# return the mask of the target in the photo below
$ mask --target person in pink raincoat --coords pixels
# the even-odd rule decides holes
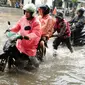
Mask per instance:
[[[26,55],[29,56],[30,60],[32,61],[35,66],[36,66],[38,62],[37,63],[37,58],[34,56],[36,56],[37,48],[39,41],[41,37],[40,27],[41,27],[40,23],[38,19],[37,20],[35,16],[34,18],[34,13],[36,10],[36,8],[34,4],[26,4],[23,8],[24,12],[24,16],[22,16],[22,18],[18,21],[16,25],[10,29],[12,32],[19,33],[19,34],[21,38],[22,39],[18,39],[16,45],[16,50],[17,50],[21,53]]]
[[[49,9],[48,5],[43,5],[38,8],[38,12],[40,16],[39,15],[39,19],[41,23],[41,28],[42,36],[40,42],[40,46],[44,48],[47,47],[47,43],[48,39],[52,36],[53,32],[54,29],[53,29],[55,21],[54,20],[50,15],[49,13],[50,11],[50,7]]]

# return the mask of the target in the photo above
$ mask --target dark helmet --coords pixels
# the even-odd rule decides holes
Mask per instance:
[[[61,12],[57,12],[56,18],[58,18],[63,19],[64,17],[63,18],[63,13]]]
[[[43,9],[43,13],[44,15],[49,14],[50,10],[49,6],[47,5],[43,5],[39,7],[39,8]]]
[[[82,15],[83,15],[85,10],[82,8],[81,8],[76,12],[78,12]]]

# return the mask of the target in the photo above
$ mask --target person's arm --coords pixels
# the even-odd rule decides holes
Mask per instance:
[[[60,33],[58,33],[58,37],[59,37],[63,36],[66,30],[66,24],[64,23],[59,23],[62,25],[60,29]]]
[[[55,20],[54,22],[53,19],[49,19],[46,25],[47,31],[48,31],[46,36],[47,36],[49,39],[50,35],[51,37],[54,31]]]
[[[15,24],[17,25],[14,25],[11,29],[10,27],[10,31],[15,32],[17,33],[21,28],[20,24],[21,20],[20,20]]]
[[[75,18],[73,18],[69,21],[68,21],[70,24],[75,22]]]
[[[83,18],[79,20],[77,20],[79,21],[75,23],[74,28],[76,28],[71,31],[81,31],[83,29],[84,25],[84,18]]]
[[[84,26],[84,19],[82,19],[78,21],[75,25],[77,28]]]

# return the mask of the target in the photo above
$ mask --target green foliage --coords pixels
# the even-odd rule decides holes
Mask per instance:
[[[70,1],[72,1],[72,3],[75,3],[79,0],[63,0],[67,2]]]
[[[79,0],[72,0],[73,3],[75,3]]]

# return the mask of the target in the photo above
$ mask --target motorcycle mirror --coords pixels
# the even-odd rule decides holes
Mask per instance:
[[[8,21],[8,29],[3,33],[6,34],[4,33],[9,32],[10,21]]]
[[[24,30],[31,30],[31,27],[29,26],[25,26]]]
[[[8,21],[8,25],[10,25],[10,21]]]

